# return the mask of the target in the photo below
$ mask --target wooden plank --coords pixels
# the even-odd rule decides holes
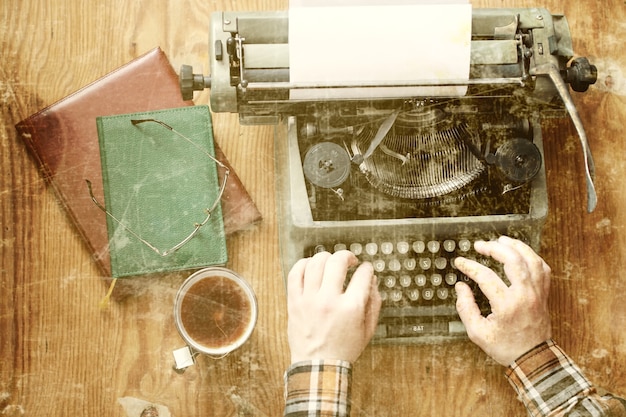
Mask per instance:
[[[2,125],[0,132],[0,343],[0,413],[7,415],[127,415],[118,399],[129,397],[166,406],[173,415],[274,416],[282,414],[283,372],[289,361],[284,290],[279,261],[274,183],[273,128],[268,126],[240,127],[236,115],[216,114],[214,134],[265,217],[260,225],[229,240],[230,267],[251,281],[260,302],[259,322],[251,341],[240,350],[221,360],[202,358],[181,376],[173,371],[172,349],[182,346],[171,316],[174,293],[187,274],[175,273],[157,277],[139,277],[128,284],[135,295],[101,310],[98,303],[105,293],[99,273],[73,227],[17,137],[13,124],[157,45],[164,49],[176,69],[184,63],[208,72],[208,15],[215,10],[286,10],[288,1],[236,1],[165,0],[89,2],[71,0],[49,4],[45,2],[6,0],[0,8],[0,106]],[[626,337],[620,326],[626,319],[626,305],[622,300],[626,285],[621,268],[626,267],[626,207],[623,127],[626,123],[626,55],[622,47],[626,9],[622,1],[586,2],[547,0],[540,4],[554,13],[565,13],[571,26],[576,53],[593,58],[600,70],[598,84],[585,94],[573,96],[588,132],[597,167],[598,209],[587,215],[581,154],[574,129],[566,119],[543,124],[551,211],[544,233],[542,253],[553,269],[552,308],[555,337],[596,384],[626,396]],[[526,415],[504,378],[502,369],[468,341],[437,346],[369,346],[355,367],[353,416],[459,415],[518,416]],[[495,0],[474,0],[474,7],[502,7],[502,2]],[[512,0],[507,7],[535,7],[537,2]],[[208,103],[208,91],[195,95],[198,104]]]

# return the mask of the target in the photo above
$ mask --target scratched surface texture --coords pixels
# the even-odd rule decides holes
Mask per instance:
[[[208,72],[208,15],[217,10],[286,10],[288,1],[152,0],[67,1],[5,0],[0,4],[0,358],[0,415],[107,416],[137,416],[151,403],[161,416],[276,416],[282,414],[282,376],[289,359],[286,335],[285,297],[279,266],[273,168],[273,127],[240,127],[236,115],[215,115],[215,136],[265,217],[259,226],[229,239],[230,267],[246,277],[256,290],[260,306],[258,326],[250,342],[233,355],[219,361],[201,358],[197,366],[180,375],[172,370],[172,350],[181,346],[171,315],[174,293],[187,274],[134,279],[129,286],[132,294],[103,310],[98,306],[107,286],[51,189],[46,184],[12,127],[15,123],[152,48],[160,45],[176,69],[184,62]],[[599,81],[587,94],[574,96],[586,127],[597,165],[598,209],[587,215],[581,153],[573,127],[567,120],[547,122],[544,134],[551,211],[544,231],[543,254],[555,272],[551,300],[555,337],[596,384],[626,396],[626,305],[623,301],[626,290],[626,199],[625,188],[626,62],[623,40],[626,29],[626,4],[622,0],[586,1],[545,0],[541,6],[567,15],[573,34],[575,52],[592,58],[599,67]],[[525,412],[505,380],[502,369],[468,341],[440,346],[369,346],[355,366],[353,416],[524,416]],[[535,6],[537,1],[474,0],[474,7]],[[207,92],[195,95],[197,104],[209,101]]]

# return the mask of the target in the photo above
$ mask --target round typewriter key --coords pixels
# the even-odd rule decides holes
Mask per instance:
[[[422,287],[426,285],[427,279],[425,275],[424,274],[420,274],[415,277],[415,284],[418,286]]]
[[[326,249],[324,245],[316,245],[313,251],[315,253],[313,254],[321,253],[326,251]]]
[[[386,255],[392,254],[394,246],[392,242],[383,242],[380,247],[382,253]]]
[[[176,296],[174,307],[175,324],[181,336],[192,351],[212,356],[223,356],[238,348],[246,342],[252,333],[256,323],[258,311],[256,297],[250,285],[243,279],[232,271],[218,267],[211,267],[199,271],[191,275],[181,286]]]
[[[440,270],[442,270],[446,268],[447,266],[447,259],[443,257],[439,257],[434,260],[435,267]]]
[[[458,279],[456,274],[454,273],[447,273],[445,277],[445,279],[446,283],[450,286],[454,286]]]
[[[346,250],[347,248],[347,246],[345,244],[341,243],[336,243],[333,248],[335,253],[336,252],[343,250]]]
[[[439,252],[440,248],[440,242],[438,241],[430,241],[427,243],[427,247],[430,252],[434,254]]]
[[[450,260],[450,264],[452,268],[452,269],[456,270],[459,268],[457,268],[455,263],[456,259],[457,258],[453,258]]]
[[[402,242],[398,242],[396,246],[397,248],[398,253],[403,254],[407,254],[410,248],[410,247],[408,242],[400,241]]]
[[[456,246],[456,242],[454,240],[448,239],[443,242],[443,246],[446,251],[446,252],[450,252],[450,253],[454,251]]]
[[[417,264],[417,261],[413,258],[405,258],[403,261],[403,265],[406,270],[411,271],[415,269]]]
[[[433,274],[431,277],[431,284],[434,286],[438,286],[442,284],[443,280],[443,278],[441,274]]]
[[[448,298],[449,292],[448,288],[442,287],[444,288],[441,288],[437,289],[436,294],[437,292],[437,297],[442,300],[444,300]]]
[[[396,284],[396,277],[392,275],[388,276],[386,276],[383,281],[385,286],[388,288],[393,288]]]
[[[472,247],[472,246],[471,242],[467,239],[461,239],[458,243],[459,250],[462,252],[468,252]]]
[[[408,287],[412,284],[412,280],[411,276],[407,275],[401,275],[399,281],[401,286],[404,287]]]
[[[354,255],[358,256],[362,254],[363,250],[363,246],[359,243],[351,243],[349,249]]]
[[[416,301],[418,300],[420,296],[420,291],[417,289],[413,288],[408,291],[408,298],[412,301]]]
[[[393,272],[396,272],[400,270],[402,266],[401,262],[397,259],[391,259],[388,263],[388,269]]]
[[[428,289],[424,289],[422,293],[422,298],[426,300],[432,300],[434,296],[435,292],[433,289],[427,288]]]
[[[373,267],[376,272],[383,272],[385,269],[385,261],[380,259],[379,259],[372,261],[372,263]]]
[[[415,241],[414,243],[413,241],[412,247],[415,253],[420,253],[420,254],[424,252],[426,246],[424,242],[422,241]]]
[[[402,291],[398,290],[392,290],[390,294],[390,297],[391,301],[396,302],[402,301],[403,295]]]
[[[373,242],[370,242],[365,245],[365,251],[367,255],[373,256],[377,254],[378,252],[378,247],[377,243]]]
[[[419,261],[419,265],[422,270],[426,271],[430,269],[432,265],[432,259],[428,258],[420,258]]]

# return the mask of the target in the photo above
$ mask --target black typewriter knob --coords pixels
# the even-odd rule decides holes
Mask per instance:
[[[583,57],[574,59],[566,71],[565,81],[569,83],[572,89],[577,92],[583,92],[587,91],[590,85],[594,84],[597,80],[597,67],[591,64],[587,58]]]
[[[212,86],[210,77],[199,74],[194,74],[192,66],[186,65],[182,65],[179,74],[179,83],[182,95],[184,100],[193,100],[193,91],[201,91]]]

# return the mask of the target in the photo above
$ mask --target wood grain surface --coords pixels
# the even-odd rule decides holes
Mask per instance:
[[[274,183],[273,126],[240,126],[236,114],[215,114],[215,136],[263,214],[263,223],[228,240],[229,266],[249,280],[256,291],[260,307],[258,324],[252,339],[238,351],[222,360],[202,358],[182,375],[173,371],[172,350],[182,346],[172,319],[172,299],[187,273],[135,278],[127,284],[134,294],[103,309],[98,306],[107,289],[85,246],[15,132],[13,124],[156,46],[163,48],[175,69],[184,63],[208,73],[208,24],[210,12],[222,10],[284,10],[288,1],[150,0],[57,1],[5,0],[0,4],[0,362],[0,416],[140,416],[140,404],[157,404],[174,416],[277,416],[282,414],[283,372],[288,363],[285,294],[279,260]],[[586,127],[597,166],[598,209],[587,215],[581,152],[575,130],[567,119],[548,121],[544,127],[550,210],[544,233],[542,254],[553,269],[552,306],[555,339],[569,352],[595,384],[626,396],[626,304],[623,300],[626,292],[626,198],[625,189],[626,59],[623,42],[626,31],[626,4],[623,0],[589,1],[544,0],[541,6],[568,17],[577,54],[590,57],[599,68],[599,82],[587,93],[573,97]],[[369,346],[355,366],[353,416],[525,416],[525,411],[503,376],[504,370],[468,341],[434,346]],[[473,0],[474,7],[536,7],[536,1]],[[208,91],[195,95],[197,104],[208,103]]]

